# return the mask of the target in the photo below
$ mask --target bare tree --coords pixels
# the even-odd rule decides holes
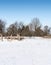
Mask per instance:
[[[22,34],[21,33],[24,27],[24,25],[21,21],[18,26],[18,34]]]
[[[30,30],[31,28],[34,32],[38,27],[42,27],[41,26],[40,22],[38,18],[34,18],[31,23],[30,26]]]
[[[3,36],[5,32],[5,22],[1,20],[0,21],[0,34],[2,42],[3,40]]]
[[[23,29],[21,28],[24,26],[23,22],[20,22],[19,24],[19,28]]]
[[[7,31],[7,35],[17,35],[17,23],[16,22],[12,24],[8,27]]]
[[[44,27],[44,35],[45,35],[49,34],[50,30],[50,29],[47,25],[45,26]]]
[[[0,21],[0,34],[2,34],[3,35],[5,31],[5,22],[1,20]]]

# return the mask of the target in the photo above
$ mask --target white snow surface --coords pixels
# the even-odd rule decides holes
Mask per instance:
[[[16,40],[12,40],[11,42],[11,40],[9,41],[5,39],[2,41],[0,39],[0,65],[51,65],[51,39],[45,39],[38,37],[34,37],[30,38],[24,39],[20,41]]]

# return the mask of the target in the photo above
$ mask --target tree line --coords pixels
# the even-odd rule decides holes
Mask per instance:
[[[2,34],[4,36],[11,36],[9,35],[16,36],[18,34],[22,36],[46,36],[50,34],[51,28],[51,27],[50,27],[47,25],[45,25],[42,29],[42,24],[41,24],[39,19],[37,18],[33,18],[31,22],[32,23],[27,24],[29,25],[24,25],[23,22],[18,23],[18,22],[13,23],[9,25],[10,26],[6,28],[6,23],[4,21],[0,20],[0,34]]]

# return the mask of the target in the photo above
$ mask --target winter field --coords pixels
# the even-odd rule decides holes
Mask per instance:
[[[13,41],[9,40],[9,41],[5,39],[2,41],[0,39],[0,65],[51,65],[51,39],[40,38],[38,37],[32,37],[34,38],[30,38],[24,39],[20,41],[16,40],[11,40]]]

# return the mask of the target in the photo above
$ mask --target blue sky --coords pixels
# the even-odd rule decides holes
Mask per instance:
[[[7,25],[11,25],[9,24],[16,22],[14,21],[23,22],[25,24],[29,24],[30,23],[32,19],[36,17],[40,19],[40,22],[44,25],[42,26],[46,25],[51,26],[51,0],[0,0],[0,19],[1,19],[5,21],[6,21]]]

